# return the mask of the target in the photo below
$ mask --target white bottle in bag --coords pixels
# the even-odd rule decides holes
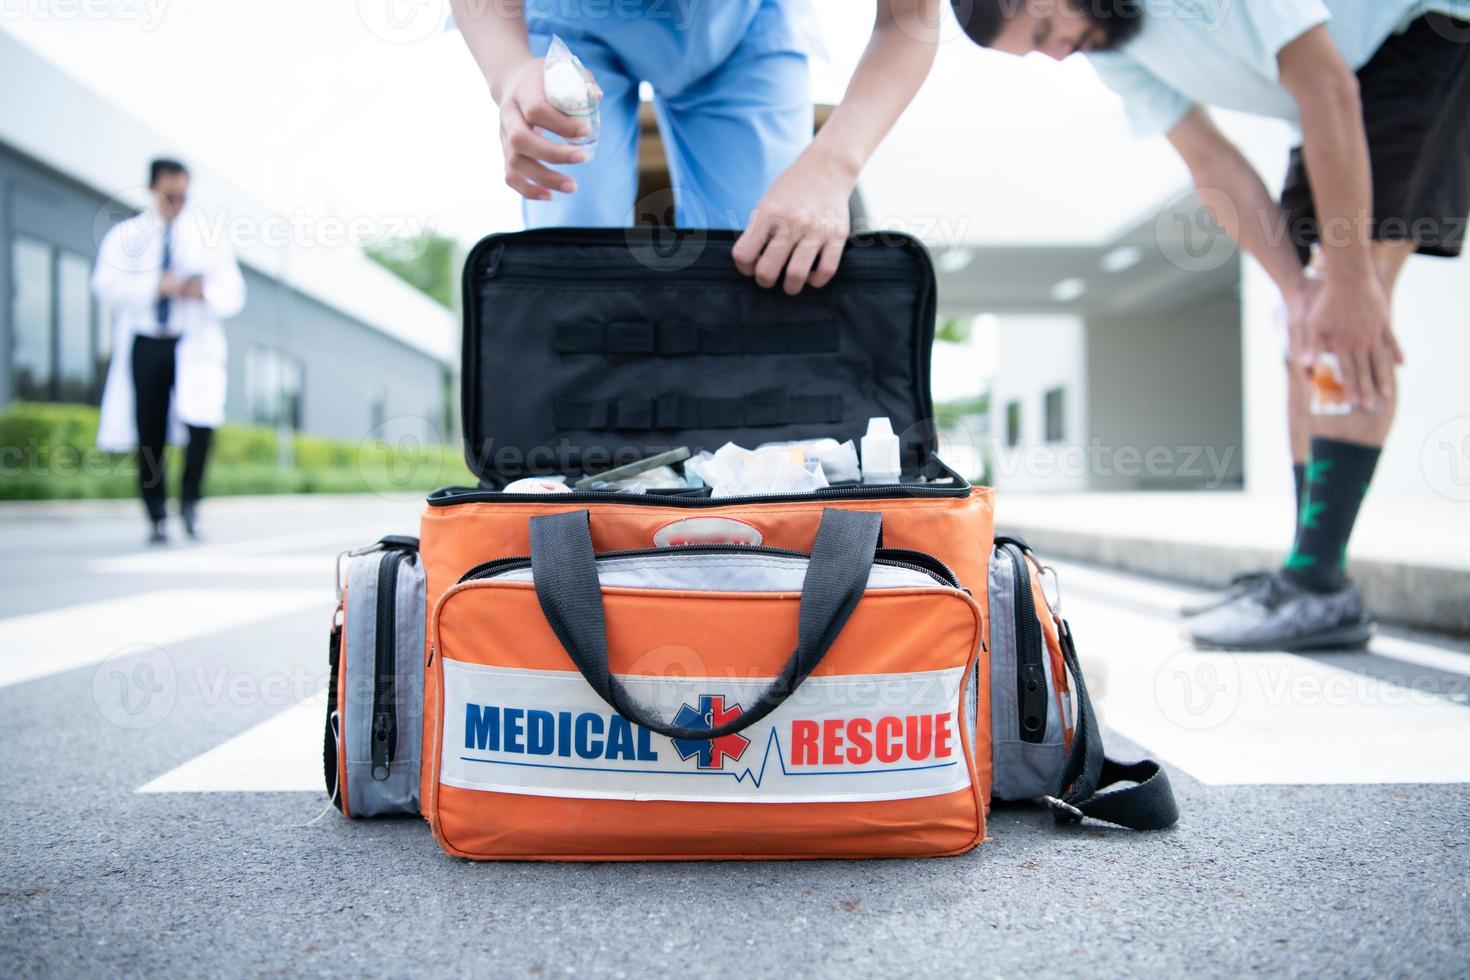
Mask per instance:
[[[861,456],[862,482],[866,484],[899,483],[901,474],[899,441],[893,430],[890,419],[885,416],[869,419],[867,431],[861,440]]]
[[[589,128],[589,135],[565,140],[569,144],[580,146],[589,161],[594,157],[600,133],[600,98],[595,95],[596,90],[580,60],[573,54],[560,37],[553,35],[543,68],[543,84],[547,99],[556,109],[569,116],[586,121]]]

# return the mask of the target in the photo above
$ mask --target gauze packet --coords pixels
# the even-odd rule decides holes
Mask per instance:
[[[590,161],[594,156],[600,133],[600,100],[585,68],[560,37],[554,34],[543,64],[543,85],[548,100],[556,109],[569,116],[586,121],[589,127],[588,136],[569,139],[565,142],[581,147]]]

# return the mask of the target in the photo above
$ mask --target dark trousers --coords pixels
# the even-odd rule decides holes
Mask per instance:
[[[170,400],[175,381],[177,338],[162,338],[137,335],[134,341],[131,363],[135,394],[135,406],[138,437],[138,468],[141,494],[150,519],[156,522],[165,519],[167,494],[164,454],[167,441]],[[189,434],[180,496],[183,506],[192,506],[200,499],[206,460],[213,429],[188,425]]]

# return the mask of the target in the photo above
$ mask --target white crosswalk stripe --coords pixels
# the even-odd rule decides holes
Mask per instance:
[[[323,691],[162,775],[139,788],[139,793],[323,791],[324,781],[321,752],[326,696]]]
[[[168,588],[0,619],[0,688],[98,663],[119,652],[138,647],[159,647],[330,604],[331,592],[325,585],[316,589]]]

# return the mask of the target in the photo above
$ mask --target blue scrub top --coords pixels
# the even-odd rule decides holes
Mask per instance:
[[[679,225],[741,229],[771,182],[794,161],[811,139],[813,129],[807,58],[819,42],[808,0],[528,0],[526,14],[532,52],[543,56],[553,33],[561,37],[597,79],[605,93],[601,107],[601,136],[593,161],[556,168],[578,180],[577,193],[522,204],[527,226],[624,226],[638,222],[643,211],[659,214],[668,206],[662,200],[635,202],[638,185],[639,82],[649,82],[669,167]]]
[[[819,41],[809,0],[529,0],[526,5],[527,27],[532,34],[558,34],[577,52],[577,39],[594,39],[617,53],[625,63],[627,73],[669,93],[677,92],[722,64],[740,47],[743,52],[787,51],[804,55],[814,54]],[[756,17],[766,7],[766,16]]]

